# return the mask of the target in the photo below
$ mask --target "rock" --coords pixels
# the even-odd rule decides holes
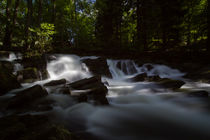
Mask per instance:
[[[67,87],[60,87],[62,88],[58,88],[58,93],[67,95],[71,95],[71,92],[69,88]]]
[[[50,61],[57,60],[57,57],[53,55],[49,55],[47,56],[46,57],[47,61]]]
[[[20,88],[21,86],[19,82],[17,80],[16,76],[15,76],[11,73],[10,72],[8,69],[1,65],[0,66],[0,96],[4,94],[13,89]]]
[[[191,97],[199,97],[208,98],[209,94],[207,91],[203,90],[199,91],[188,92],[187,95]]]
[[[146,73],[143,73],[139,74],[134,77],[127,79],[127,81],[131,81],[136,82],[145,81],[145,80],[147,76],[147,74]]]
[[[8,70],[10,70],[8,71],[12,73],[14,69],[14,66],[11,62],[7,61],[0,61],[0,65]]]
[[[29,68],[27,68],[17,72],[18,81],[22,83],[30,83],[40,80],[39,70],[38,72],[37,68],[31,67]]]
[[[43,70],[39,70],[39,76],[40,80],[45,80],[49,78],[49,74],[47,70],[45,69],[41,69]]]
[[[97,59],[84,59],[83,62],[84,63],[86,64],[90,71],[91,72],[95,75],[105,76],[111,78],[112,78],[112,76],[109,70],[109,65],[108,67],[107,62],[105,58],[99,58]]]
[[[101,83],[101,77],[99,76],[93,76],[95,77],[87,78],[83,79],[69,84],[70,87],[74,89],[83,90],[87,89],[94,88],[94,85],[93,84],[97,83]]]
[[[43,85],[46,86],[55,86],[59,85],[66,84],[66,79],[62,79],[58,80],[53,80]]]
[[[161,79],[158,75],[156,76],[147,76],[147,74],[146,73],[143,73],[139,74],[132,78],[127,79],[127,81],[139,82],[143,81],[154,82],[160,81],[162,78]]]
[[[84,92],[78,95],[79,100],[86,101],[86,99],[90,99],[88,100],[94,102],[94,104],[101,105],[107,105],[108,103],[108,99],[107,101],[106,95],[108,91],[107,87],[101,82],[101,77],[99,76],[95,76],[90,78],[85,79],[69,84],[69,87],[73,89],[80,90],[84,90]]]
[[[0,51],[0,58],[7,58],[8,60],[10,53],[11,52],[4,51]]]
[[[174,80],[166,78],[165,78],[163,79],[159,82],[158,83],[159,86],[170,89],[175,89],[173,90],[178,89],[181,87],[181,86],[185,84],[186,83],[180,80]]]
[[[1,118],[0,119],[0,136],[1,140],[78,140],[78,137],[63,126],[63,125],[51,123],[47,116],[41,115],[20,115],[22,116],[12,115],[14,116],[9,116]]]
[[[21,109],[25,110],[30,109],[34,107],[38,107],[38,104],[37,106],[36,101],[40,100],[48,95],[47,91],[43,87],[39,85],[35,85],[35,86],[29,88],[21,91],[16,94],[17,95],[12,98],[11,99],[8,104],[7,109]]]

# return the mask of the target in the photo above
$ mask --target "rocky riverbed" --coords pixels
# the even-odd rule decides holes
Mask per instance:
[[[174,64],[164,63],[150,63],[139,60],[116,60],[93,56],[80,57],[75,55],[49,55],[43,58],[23,59],[17,54],[6,52],[0,52],[0,110],[0,138],[3,140],[15,139],[20,140],[46,139],[67,140],[77,140],[97,139],[112,140],[124,139],[122,140],[153,139],[209,139],[210,136],[207,130],[210,126],[209,111],[210,104],[209,91],[210,91],[209,76],[210,66],[191,63]],[[190,117],[187,121],[187,117]]]

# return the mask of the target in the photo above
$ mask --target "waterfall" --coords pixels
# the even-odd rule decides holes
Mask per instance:
[[[84,64],[80,61],[80,57],[73,55],[67,55],[61,56],[63,55],[59,56],[58,55],[57,59],[52,61],[47,64],[47,69],[49,73],[51,79],[55,80],[56,79],[60,79],[64,78],[70,82],[72,82],[85,78],[90,77],[91,75],[88,69],[85,64]]]

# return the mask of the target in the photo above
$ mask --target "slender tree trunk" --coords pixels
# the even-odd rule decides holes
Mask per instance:
[[[75,29],[76,32],[76,35],[74,37],[74,43],[76,48],[78,45],[78,32],[76,24],[77,26],[77,9],[76,0],[74,0],[74,8],[75,12],[74,10],[75,14],[75,20],[74,18],[75,21],[74,22],[76,31]]]
[[[11,12],[10,14],[11,10],[10,7],[11,9],[11,0],[7,0],[6,9],[6,14],[7,20],[6,24],[5,33],[3,44],[4,49],[10,48],[11,46]]]
[[[166,27],[167,29],[166,25],[167,27],[166,20],[167,22],[166,16],[167,15],[165,15],[167,11],[165,6],[161,6],[161,14],[162,16],[161,21],[162,35],[162,46],[163,48],[161,49],[166,50],[167,42],[167,32]]]
[[[42,0],[38,0],[38,24],[39,26],[42,22]]]
[[[25,44],[26,48],[30,48],[29,41],[28,43],[29,33],[29,26],[30,28],[32,23],[31,20],[32,22],[33,9],[32,0],[27,0],[27,4],[28,12],[26,18],[25,33]]]
[[[209,40],[210,36],[210,8],[209,3],[210,5],[210,0],[208,0],[208,8],[207,6],[208,10],[207,8],[208,20],[208,24],[207,22],[208,26],[208,32],[207,45],[207,50],[210,55],[210,38]]]
[[[146,19],[146,1],[144,0],[137,0],[137,33],[138,43],[138,47],[143,46],[143,49],[144,51],[147,50],[148,46],[147,39],[147,34]]]
[[[141,8],[140,4],[140,0],[137,0],[137,47],[139,48],[141,45],[141,40],[140,42],[141,38],[141,12],[140,8]]]
[[[20,0],[16,0],[15,3],[15,8],[13,14],[13,28],[14,28],[16,23],[17,13],[19,6],[19,4]]]
[[[52,0],[52,23],[55,24],[56,18],[56,7],[55,0]]]

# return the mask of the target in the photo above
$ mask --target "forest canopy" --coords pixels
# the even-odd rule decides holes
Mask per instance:
[[[168,51],[172,50],[193,51],[206,51],[210,49],[208,41],[209,31],[208,19],[209,21],[208,2],[210,1],[204,0],[95,0],[23,0],[0,0],[0,45],[1,49],[8,50],[12,49],[33,51],[39,49],[41,54],[51,50],[57,51],[64,50],[68,50],[73,48],[95,50],[103,50],[116,49],[127,50],[150,51]]]

